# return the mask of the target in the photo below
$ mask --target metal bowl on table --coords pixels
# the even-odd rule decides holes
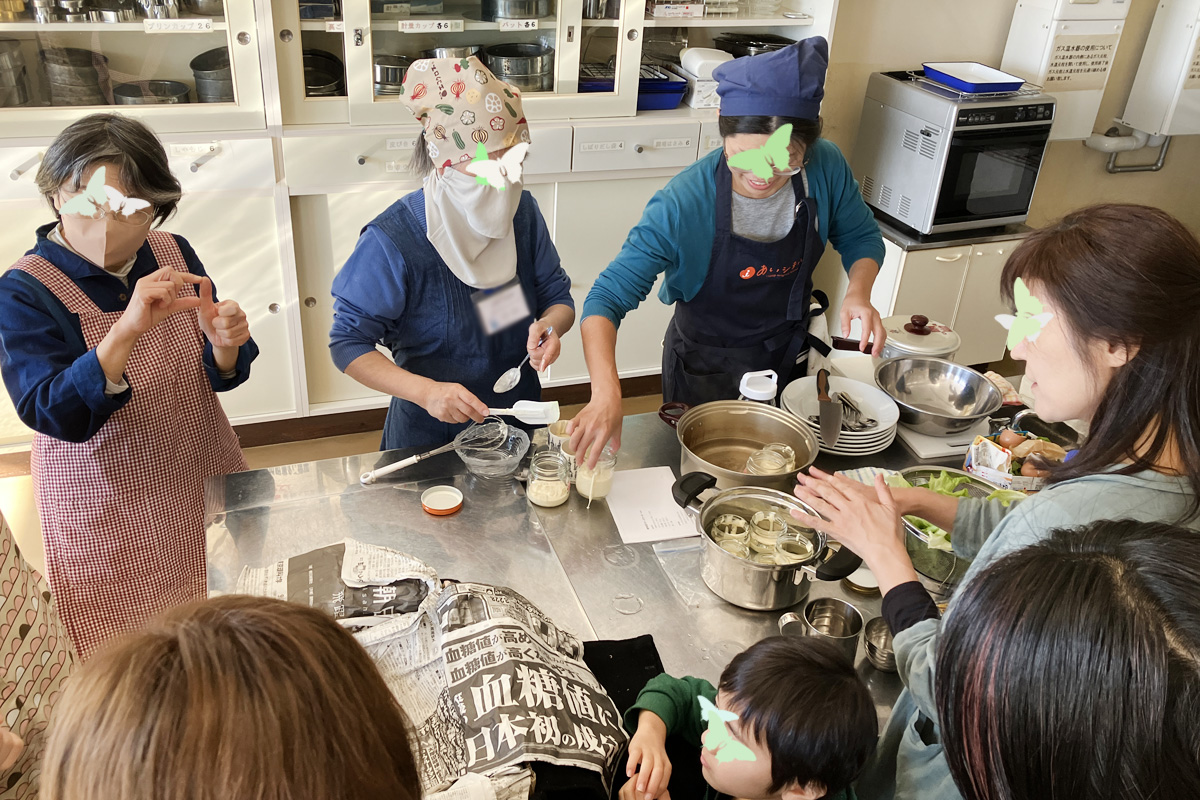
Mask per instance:
[[[484,61],[492,72],[498,77],[523,91],[549,91],[553,86],[553,70],[554,48],[536,42],[508,43],[484,47],[482,51]]]
[[[374,80],[375,84],[394,85],[399,85],[403,83],[405,74],[412,61],[408,56],[385,54],[375,54],[374,59]]]
[[[815,434],[795,416],[778,408],[755,402],[731,400],[706,403],[691,407],[681,403],[666,403],[659,412],[660,418],[676,429],[681,448],[681,474],[699,471],[715,476],[718,487],[724,489],[739,486],[764,486],[788,492],[795,486],[797,473],[814,463],[818,452],[818,443]],[[795,454],[795,468],[787,472],[770,475],[753,475],[745,471],[750,456],[768,444],[777,442],[789,445]]]
[[[182,82],[169,80],[146,80],[118,84],[113,91],[115,105],[162,104],[177,104],[189,102],[189,87]]]
[[[481,48],[481,45],[468,45],[464,46],[446,46],[433,48],[422,51],[422,58],[466,58],[470,56],[478,54]]]
[[[880,671],[893,673],[897,671],[892,633],[883,617],[876,617],[867,621],[863,630],[863,635],[866,655],[869,662]]]
[[[875,368],[875,383],[895,401],[900,410],[900,422],[919,433],[935,436],[945,436],[965,431],[1001,408],[1004,401],[1000,391],[982,374],[970,368],[941,358],[906,356],[885,360]]]
[[[550,14],[551,0],[482,0],[481,13],[483,21],[495,21],[501,19],[530,19],[546,17]]]
[[[461,449],[456,451],[471,473],[482,478],[505,478],[515,473],[519,467],[530,446],[529,434],[515,425],[509,425],[507,440],[497,448],[488,450]]]

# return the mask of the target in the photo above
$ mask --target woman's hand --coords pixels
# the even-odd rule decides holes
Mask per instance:
[[[885,594],[897,585],[918,579],[904,545],[904,533],[899,509],[882,475],[877,475],[873,487],[864,485],[845,476],[825,473],[813,467],[809,476],[799,475],[794,494],[827,519],[813,522],[813,517],[792,511],[794,517],[836,539],[862,557],[879,581],[881,593]]]
[[[849,336],[851,321],[858,319],[861,323],[860,349],[865,352],[869,339],[872,345],[871,354],[878,357],[882,354],[887,335],[879,313],[870,303],[869,295],[865,296],[848,292],[845,296],[840,308],[840,319],[842,336]]]
[[[180,296],[184,286],[201,284],[202,279],[198,276],[164,267],[139,279],[135,284],[127,307],[114,327],[119,327],[126,336],[136,339],[175,313],[201,307],[201,297]]]
[[[24,749],[24,741],[18,736],[6,728],[0,728],[0,775],[8,771],[14,766]]]
[[[430,382],[428,387],[423,394],[420,404],[431,416],[442,422],[456,424],[472,421],[478,423],[482,422],[488,413],[488,407],[462,385],[455,383]]]
[[[530,355],[530,363],[536,371],[541,372],[550,367],[557,359],[561,352],[561,341],[556,331],[547,332],[551,325],[544,319],[535,321],[530,327],[527,343],[527,350]],[[545,333],[545,342],[540,341]]]
[[[600,457],[605,446],[611,442],[613,451],[620,449],[623,414],[623,408],[619,391],[613,396],[600,390],[593,384],[591,400],[567,425],[571,446],[580,463],[586,463],[589,468],[594,468]]]
[[[667,790],[672,767],[665,749],[667,731],[664,721],[651,711],[643,709],[639,714],[638,727],[630,741],[627,763],[627,775],[630,779],[622,788],[619,794],[620,800],[654,800],[658,798],[670,799]]]
[[[214,348],[236,348],[247,342],[250,338],[248,319],[245,313],[235,301],[227,299],[218,303],[214,302],[213,286],[211,280],[206,277],[201,280],[198,291],[200,300],[199,326]]]

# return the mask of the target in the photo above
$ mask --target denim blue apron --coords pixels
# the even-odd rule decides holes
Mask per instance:
[[[491,391],[498,377],[525,357],[528,329],[534,320],[534,314],[493,335],[485,335],[472,301],[473,289],[455,276],[428,240],[423,226],[404,202],[399,200],[372,222],[403,253],[406,276],[406,295],[403,325],[407,329],[439,332],[439,344],[431,353],[416,355],[405,350],[403,340],[389,343],[395,363],[410,372],[440,382],[459,383],[490,407],[509,407],[517,400],[541,400],[541,384],[535,371],[524,367],[518,387],[500,396]],[[428,448],[449,443],[467,424],[441,423],[415,403],[393,397],[385,423],[381,449]],[[530,310],[537,311],[534,247],[537,215],[529,193],[524,192],[514,219],[517,259],[517,275]]]
[[[689,301],[678,301],[663,344],[663,392],[665,402],[681,401],[690,405],[738,398],[740,379],[745,372],[772,369],[780,376],[782,386],[805,374],[805,365],[795,363],[810,341],[807,332],[813,272],[825,249],[817,230],[817,208],[806,189],[807,180],[803,171],[792,178],[791,185],[796,199],[795,220],[788,234],[776,242],[758,242],[732,233],[732,176],[723,156],[716,174],[715,234],[708,274],[698,294]],[[828,304],[820,292],[814,294],[823,306]]]

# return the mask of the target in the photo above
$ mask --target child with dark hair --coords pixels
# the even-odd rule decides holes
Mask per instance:
[[[708,786],[705,798],[735,797],[750,800],[851,800],[855,797],[849,786],[875,747],[878,720],[872,698],[851,664],[833,644],[817,639],[780,636],[762,640],[735,657],[722,674],[718,688],[701,679],[663,674],[649,681],[625,716],[625,726],[632,733],[627,770],[630,779],[620,791],[620,800],[652,800],[669,797],[668,784],[672,769],[666,750],[667,736],[676,735],[700,750],[701,771]]]

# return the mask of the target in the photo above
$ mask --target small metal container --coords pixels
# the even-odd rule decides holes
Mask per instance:
[[[187,8],[192,13],[204,17],[223,17],[225,14],[224,4],[223,0],[187,0]]]
[[[546,17],[550,14],[551,0],[482,0],[481,11],[483,21],[495,21],[499,19],[530,19]]]
[[[193,58],[189,64],[195,78],[211,81],[233,78],[228,51],[224,46],[204,52]]]
[[[875,617],[867,622],[863,630],[865,651],[868,661],[877,669],[884,672],[895,673],[897,670],[892,635],[885,620],[881,617]]]
[[[86,9],[88,5],[87,0],[58,0],[57,5],[61,11],[74,14],[78,13]]]
[[[484,61],[492,72],[498,77],[523,91],[547,91],[553,88],[553,70],[554,48],[535,42],[509,43],[484,47],[482,51]]]
[[[189,102],[189,87],[182,82],[167,80],[148,80],[118,84],[113,91],[115,105],[176,104]]]
[[[855,606],[839,598],[825,597],[810,601],[805,607],[802,614],[789,613],[781,616],[778,623],[781,633],[811,636],[834,642],[846,656],[850,663],[854,663],[858,648],[858,641],[863,629],[863,616]]]
[[[940,358],[905,356],[884,361],[875,368],[875,383],[899,406],[900,422],[920,433],[935,436],[946,436],[968,430],[976,423],[999,410],[1003,403],[1003,397],[998,389],[982,374],[968,367]]]
[[[40,60],[48,80],[52,84],[69,86],[97,88],[102,82],[107,82],[108,77],[107,58],[100,53],[78,48],[64,48],[56,47],[40,51]]]
[[[466,58],[470,56],[478,54],[481,48],[479,44],[453,47],[449,46],[437,47],[425,50],[421,53],[423,58]]]
[[[861,558],[845,547],[835,552],[823,534],[794,522],[790,528],[803,532],[811,541],[813,557],[807,561],[777,565],[773,548],[765,552],[753,552],[747,547],[744,556],[740,554],[742,543],[729,539],[717,543],[709,533],[713,523],[722,516],[732,514],[751,520],[757,512],[771,512],[790,519],[790,511],[816,516],[816,512],[793,495],[761,487],[739,487],[718,492],[701,502],[699,496],[716,486],[716,478],[702,473],[684,474],[673,486],[673,496],[678,505],[696,518],[704,548],[701,577],[715,594],[733,605],[753,610],[776,610],[794,605],[807,598],[811,580],[841,580],[861,566]],[[739,553],[729,551],[736,546]]]
[[[386,84],[399,85],[403,83],[405,74],[412,61],[409,57],[400,55],[382,54],[375,54],[374,59],[374,80],[376,84]]]
[[[323,50],[307,49],[302,52],[305,78],[305,94],[309,97],[320,97],[341,96],[345,94],[345,76],[343,62],[333,54]]]

